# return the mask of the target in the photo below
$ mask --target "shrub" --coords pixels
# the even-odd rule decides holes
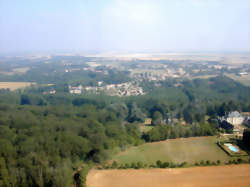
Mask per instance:
[[[206,162],[206,165],[210,165],[210,161],[208,159]]]
[[[244,161],[240,158],[238,158],[237,161],[238,163],[242,163]]]
[[[111,168],[113,168],[114,169],[118,167],[118,163],[115,161],[113,161]]]
[[[162,168],[166,168],[169,167],[169,162],[165,162],[162,164]]]
[[[183,163],[179,164],[179,167],[183,167],[188,164],[186,163],[188,162],[181,162]]]
[[[131,168],[137,169],[136,168],[136,164],[134,162],[131,164]]]
[[[160,168],[162,167],[162,162],[159,160],[156,161],[156,166]]]
[[[201,165],[197,162],[196,161],[194,165],[196,166],[198,166]]]
[[[143,167],[143,163],[139,161],[138,163],[137,161],[137,165],[136,169],[144,168]]]
[[[130,166],[127,162],[124,167],[125,169],[130,168]]]

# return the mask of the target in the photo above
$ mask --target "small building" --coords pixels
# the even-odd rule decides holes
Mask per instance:
[[[72,94],[81,94],[82,93],[82,89],[83,89],[82,85],[78,85],[80,86],[72,87],[74,86],[69,86],[69,92]]]

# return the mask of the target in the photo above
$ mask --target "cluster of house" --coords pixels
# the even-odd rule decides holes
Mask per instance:
[[[111,84],[102,86],[103,82],[101,80],[99,83],[98,81],[98,86],[88,86],[84,87],[81,85],[77,86],[73,86],[69,85],[69,93],[74,94],[81,94],[84,92],[89,92],[93,93],[98,94],[102,92],[106,93],[107,95],[114,96],[133,96],[144,95],[143,89],[137,85],[130,82],[118,84]]]
[[[83,86],[81,85],[77,86],[73,86],[69,85],[69,93],[74,94],[82,94],[83,88]]]
[[[52,94],[56,94],[56,90],[52,89],[54,90],[44,91],[43,94],[45,95]]]
[[[226,115],[219,119],[220,123],[221,123],[222,127],[229,128],[233,128],[233,132],[240,132],[240,129],[242,124],[246,125],[249,124],[250,117],[248,117],[247,113],[246,116],[243,112],[243,115],[241,114],[237,111],[234,111],[230,112]]]

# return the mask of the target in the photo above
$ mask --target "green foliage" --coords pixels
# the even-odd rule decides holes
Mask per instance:
[[[143,135],[144,140],[150,142],[162,140],[165,140],[169,138],[174,139],[180,137],[200,136],[211,136],[215,134],[217,130],[211,125],[207,123],[202,123],[204,124],[194,124],[186,126],[176,125],[175,126],[163,125],[154,127],[153,129]]]
[[[246,146],[250,148],[250,128],[246,129],[245,129],[243,133],[243,142]]]
[[[47,89],[42,86],[34,87],[21,91],[14,92],[0,91],[0,186],[73,186],[73,175],[76,171],[79,163],[86,163],[86,168],[90,162],[100,163],[109,158],[112,150],[117,147],[124,151],[129,145],[139,145],[145,141],[150,142],[172,138],[198,136],[208,136],[216,134],[219,126],[215,118],[233,110],[249,111],[250,105],[249,88],[235,82],[223,76],[213,78],[205,80],[200,79],[190,80],[168,80],[160,82],[161,87],[155,88],[152,82],[142,81],[142,85],[148,93],[142,96],[121,98],[102,95],[86,95],[75,96],[68,94],[68,84],[96,85],[98,81],[104,80],[105,83],[114,83],[127,82],[129,78],[127,72],[117,72],[110,70],[108,75],[100,74],[93,72],[78,71],[65,73],[59,61],[62,57],[53,57],[56,62],[50,65],[40,64],[36,66],[24,75],[1,76],[1,80],[10,81],[16,80],[21,81],[33,80],[39,83],[54,83],[53,88],[57,91],[57,95],[42,95],[41,93]],[[155,125],[151,130],[141,135],[137,123],[143,123],[146,117],[152,117],[152,124]],[[117,164],[105,167],[118,168],[133,168],[138,169],[146,166],[137,159],[134,163],[121,165]],[[158,161],[156,165],[161,168],[174,167],[184,167],[186,163],[178,164]],[[249,146],[249,130],[245,130],[242,142]],[[84,174],[79,173],[80,184],[84,185],[86,173],[89,169],[83,169]],[[172,121],[177,118],[188,123],[184,126]],[[196,165],[214,165],[214,162],[202,161]],[[228,161],[228,164],[244,162],[241,160]],[[81,61],[89,59],[79,58],[73,60]],[[173,86],[176,82],[183,86],[177,87]],[[205,115],[209,116],[208,122],[205,121]],[[87,65],[79,65],[75,68],[81,68]],[[56,68],[59,73],[54,73]]]
[[[152,123],[151,121],[152,125],[161,125],[163,123],[163,119],[162,115],[159,111],[155,111],[152,118]]]
[[[132,103],[132,106],[131,104],[128,120],[130,122],[136,122],[134,121],[140,122],[144,122],[145,118],[145,117],[144,113],[140,110],[141,109],[137,107],[136,103]]]
[[[98,109],[94,106],[82,107],[64,106],[66,105],[54,106],[29,106],[25,105],[21,106],[16,105],[5,107],[0,104],[0,182],[1,186],[7,186],[11,183],[15,186],[19,185],[24,186],[72,186],[73,180],[73,169],[77,163],[100,162],[109,158],[110,149],[117,147],[125,147],[129,144],[134,145],[141,141],[138,128],[132,124],[125,127],[121,125],[119,118],[110,111],[103,109]]]

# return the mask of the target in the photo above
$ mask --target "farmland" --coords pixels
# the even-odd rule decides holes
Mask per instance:
[[[220,160],[226,162],[231,158],[216,145],[216,137],[196,137],[194,138],[188,138],[172,139],[165,141],[144,144],[137,147],[132,147],[128,149],[128,150],[117,155],[113,159],[122,164],[141,161],[141,162],[149,164],[153,164],[158,160],[177,163],[186,162],[193,165],[196,161],[207,160],[213,161]]]
[[[230,78],[243,84],[243,85],[250,86],[250,75],[248,74],[249,75],[239,76],[238,74],[238,76],[234,74],[232,74],[226,73],[228,74],[224,74]]]
[[[23,88],[33,85],[35,85],[35,83],[29,82],[0,82],[0,89],[11,89],[9,90],[13,91],[17,89]]]
[[[245,187],[249,186],[250,182],[250,165],[231,165],[229,166],[224,166],[202,167],[189,168],[167,169],[156,169],[126,170],[92,170],[89,174],[87,178],[87,187],[143,187],[149,187],[156,186],[154,187],[177,186],[222,186],[231,187],[238,186]]]

